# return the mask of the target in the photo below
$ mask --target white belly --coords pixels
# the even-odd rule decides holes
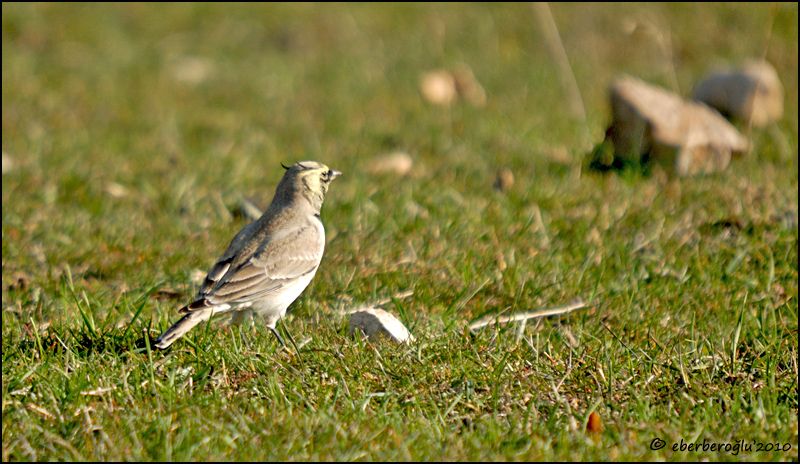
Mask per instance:
[[[256,313],[266,319],[267,325],[274,326],[275,322],[286,314],[287,308],[297,299],[310,283],[316,272],[316,270],[286,286],[269,301],[255,305],[253,309]]]

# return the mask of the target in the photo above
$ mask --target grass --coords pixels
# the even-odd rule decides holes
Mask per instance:
[[[570,116],[558,72],[529,5],[3,5],[2,345],[3,460],[471,460],[706,459],[791,460],[798,451],[797,5],[555,5],[551,7],[586,107],[585,123]],[[246,219],[236,213],[240,197],[265,207],[282,172],[278,163],[316,158],[346,173],[332,187],[321,215],[327,230],[326,256],[314,281],[280,325],[305,344],[298,355],[280,348],[266,328],[230,329],[215,323],[196,329],[166,352],[152,351],[151,342],[194,293],[193,274],[206,270]],[[777,69],[785,88],[785,116],[771,127],[751,131],[754,150],[720,174],[678,180],[634,170],[603,174],[586,170],[586,157],[608,124],[607,83],[624,72],[686,93],[712,67],[764,55]],[[407,291],[414,294],[386,305],[418,338],[414,344],[369,343],[349,337],[340,310]],[[486,107],[429,105],[419,94],[419,74],[428,70],[468,65],[488,94]],[[466,325],[484,314],[521,311],[564,304],[578,297],[591,302],[589,310],[469,334]],[[369,175],[368,165],[376,156],[403,149],[415,159],[409,176]],[[693,452],[670,449],[680,442],[779,443],[781,451]],[[508,167],[517,180],[506,193],[492,190],[496,171]],[[603,431],[586,432],[591,412],[601,419]],[[650,450],[655,437],[666,441],[665,449]]]

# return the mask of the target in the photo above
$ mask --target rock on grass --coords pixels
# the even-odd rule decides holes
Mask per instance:
[[[409,173],[413,166],[413,159],[409,154],[403,151],[397,151],[374,158],[368,165],[368,171],[373,174],[394,174],[399,176],[403,176]]]
[[[616,80],[611,86],[610,95],[612,111],[612,122],[606,133],[606,140],[612,142],[615,156],[625,161],[638,163],[648,158],[653,162],[681,176],[709,173],[724,170],[729,165],[732,155],[744,153],[748,148],[748,141],[739,131],[717,112],[703,104],[689,101],[665,89],[648,84],[636,78],[626,76]]]
[[[693,92],[693,99],[705,103],[731,118],[756,127],[763,127],[780,119],[783,114],[783,88],[777,73],[773,67],[765,61],[748,61],[739,69],[730,69],[713,73],[698,83]]]
[[[357,331],[361,332],[371,339],[382,336],[386,336],[396,342],[401,343],[413,342],[414,338],[400,320],[390,313],[382,309],[373,307],[359,310],[350,314],[350,328],[349,330],[351,335]]]

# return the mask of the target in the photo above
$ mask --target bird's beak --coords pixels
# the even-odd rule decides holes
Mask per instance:
[[[332,180],[342,175],[342,172],[335,170],[331,169],[330,171],[331,179]]]

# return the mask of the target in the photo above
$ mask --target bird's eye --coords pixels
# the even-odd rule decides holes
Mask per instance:
[[[330,179],[331,175],[332,174],[330,170],[323,172],[321,178],[326,181]]]

